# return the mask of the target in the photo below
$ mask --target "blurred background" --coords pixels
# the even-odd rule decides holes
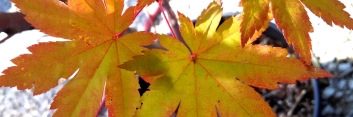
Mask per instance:
[[[353,116],[353,31],[333,25],[332,27],[328,25],[309,11],[308,11],[310,19],[314,28],[314,32],[310,34],[312,40],[313,64],[334,74],[335,78],[315,80],[311,80],[303,82],[297,82],[297,84],[286,85],[280,84],[281,89],[270,91],[256,88],[271,106],[276,114],[280,117],[292,116],[296,117],[303,116],[320,116],[349,117]],[[10,60],[21,54],[30,53],[26,48],[32,45],[40,42],[57,41],[63,41],[64,39],[49,36],[39,31],[23,20],[23,16],[15,6],[15,5],[8,0],[0,0],[0,72],[9,67],[14,65]],[[51,102],[56,94],[65,83],[65,81],[51,90],[41,95],[33,96],[32,90],[26,90],[20,91],[15,88],[0,87],[0,117],[44,117],[51,116],[55,110],[49,110]],[[212,0],[164,0],[163,7],[172,25],[177,30],[176,12],[178,11],[184,14],[193,20],[197,18],[203,9],[205,9]],[[158,4],[154,3],[142,11],[128,31],[149,31],[159,33],[170,34],[169,29],[158,8]],[[290,48],[284,44],[283,37],[280,31],[275,26],[268,29],[276,31],[269,31],[263,34],[255,44],[262,44]],[[223,0],[224,18],[242,12],[242,8],[238,6],[239,0]],[[353,14],[353,0],[339,0],[347,6],[344,10],[351,14],[351,19]],[[136,0],[126,0],[126,6],[136,5]],[[99,116],[107,116],[106,110],[103,106]]]

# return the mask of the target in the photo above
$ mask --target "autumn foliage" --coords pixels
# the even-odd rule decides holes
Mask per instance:
[[[245,116],[276,116],[271,108],[264,100],[252,87],[258,87],[272,90],[278,88],[278,83],[289,84],[314,78],[332,77],[331,73],[311,66],[311,42],[308,33],[313,31],[306,12],[304,6],[323,19],[330,25],[334,24],[353,29],[352,20],[347,12],[343,11],[344,5],[338,1],[329,0],[243,0],[239,3],[244,7],[244,13],[230,18],[218,27],[222,14],[222,7],[216,2],[212,2],[201,14],[197,19],[195,28],[189,18],[178,12],[178,19],[180,23],[180,31],[184,40],[185,44],[171,36],[146,32],[139,32],[123,35],[124,31],[129,27],[141,9],[156,1],[154,0],[138,0],[137,5],[123,10],[125,0],[68,0],[67,5],[57,0],[12,0],[26,16],[26,20],[46,34],[67,39],[71,41],[39,43],[28,48],[32,54],[25,54],[11,60],[18,66],[11,67],[2,72],[6,75],[0,76],[0,86],[16,87],[20,90],[34,88],[34,96],[43,93],[56,86],[59,78],[67,78],[78,69],[78,73],[59,92],[51,105],[51,109],[57,109],[53,116],[96,116],[103,96],[110,116],[151,116],[155,117],[164,116],[169,116],[176,112],[178,116]],[[300,59],[287,58],[287,50],[281,48],[251,44],[268,26],[268,22],[274,19],[286,38],[288,43],[293,46]],[[141,98],[138,91],[139,86],[136,74],[140,75],[143,79],[151,84],[148,90]],[[152,44],[157,37],[164,50],[158,49],[147,49],[143,47]]]

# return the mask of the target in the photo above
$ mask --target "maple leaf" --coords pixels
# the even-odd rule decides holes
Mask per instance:
[[[217,116],[217,114],[224,116],[275,116],[271,108],[251,86],[269,89],[278,89],[278,83],[293,83],[297,80],[301,81],[306,80],[312,77],[320,77],[333,76],[329,73],[304,64],[299,60],[292,58],[286,58],[287,52],[285,49],[259,45],[246,45],[242,48],[240,40],[240,24],[242,19],[239,16],[228,19],[217,29],[217,25],[220,19],[217,15],[222,14],[221,8],[216,2],[212,2],[201,14],[196,23],[195,29],[190,20],[182,14],[178,12],[182,35],[187,45],[183,45],[180,41],[171,37],[163,35],[159,36],[159,43],[169,51],[156,49],[143,51],[143,55],[134,56],[134,59],[119,66],[125,69],[135,71],[151,84],[148,91],[142,96],[142,101],[143,105],[138,109],[137,116],[170,116],[177,109],[177,116]]]
[[[273,15],[272,17],[272,13],[268,13],[267,16],[267,18],[265,22],[259,30],[255,30],[255,32],[252,36],[252,37],[248,39],[246,44],[251,44],[256,41],[269,26],[269,25],[268,21],[269,23],[271,19],[272,21]],[[241,20],[243,24],[244,20],[244,19]],[[243,16],[238,16],[241,18],[243,18]],[[242,44],[242,47],[244,47],[244,45]],[[242,43],[244,42],[242,41],[240,42]],[[247,41],[243,41],[245,42]],[[240,29],[241,31],[241,28]]]
[[[135,11],[138,11],[149,5],[150,5],[154,2],[156,1],[159,2],[160,5],[163,1],[164,0],[138,0],[135,8]]]
[[[249,0],[245,1],[241,1],[240,4],[244,8],[243,12],[243,19],[241,25],[240,31],[242,32],[241,35],[241,44],[244,48],[245,45],[251,37],[253,37],[255,32],[260,32],[256,34],[257,36],[258,37],[262,35],[262,32],[266,30],[269,21],[272,20],[272,17],[268,17],[269,7],[269,1],[267,0]],[[266,29],[264,30],[262,30],[260,31],[260,29]]]
[[[272,7],[273,15],[276,21],[276,23],[279,29],[283,30],[283,32],[288,44],[293,46],[295,53],[300,55],[300,59],[306,64],[310,64],[311,62],[311,56],[310,51],[312,47],[311,44],[311,40],[308,33],[313,32],[313,28],[309,20],[309,18],[306,11],[300,2],[296,0],[292,1],[280,0],[272,0],[271,3]]]
[[[240,5],[244,7],[244,19],[241,26],[241,43],[243,47],[248,42],[249,38],[255,36],[256,31],[263,32],[260,28],[264,23],[269,23],[265,20],[267,15],[272,9],[273,16],[279,29],[283,31],[285,37],[289,45],[293,46],[295,53],[299,55],[301,60],[306,64],[309,65],[311,64],[311,56],[310,52],[311,48],[311,40],[308,33],[313,32],[313,28],[310,23],[309,18],[305,9],[303,5],[304,5],[317,16],[322,18],[328,25],[332,26],[332,22],[341,27],[345,26],[349,29],[353,29],[353,20],[346,11],[342,10],[346,7],[339,1],[335,0],[269,0],[241,0]],[[270,8],[271,10],[268,10],[269,3],[271,3]]]
[[[311,11],[317,16],[322,18],[328,25],[332,26],[332,22],[341,27],[345,26],[349,29],[353,30],[353,20],[347,12],[343,10],[345,8],[344,4],[339,1],[335,0],[301,0],[302,3]]]
[[[0,86],[8,86],[12,87],[16,86],[20,90],[34,88],[34,95],[40,94],[56,86],[58,79],[62,77],[67,78],[75,71],[79,69],[75,77],[71,80],[59,91],[52,104],[50,109],[57,109],[53,116],[60,116],[64,117],[71,116],[96,116],[105,90],[106,107],[107,105],[110,116],[133,116],[138,106],[140,98],[138,90],[139,85],[133,72],[118,68],[117,66],[126,61],[132,59],[132,56],[139,55],[144,48],[139,45],[150,45],[157,36],[153,34],[144,32],[137,32],[120,37],[132,22],[135,16],[134,11],[134,7],[129,7],[122,14],[124,1],[108,0],[103,1],[97,0],[69,0],[67,5],[57,0],[12,0],[17,5],[26,16],[26,19],[35,27],[48,34],[54,36],[70,39],[72,41],[60,42],[39,43],[28,48],[32,54],[28,54],[22,55],[12,60],[17,66],[11,67],[2,72],[6,75],[0,76]]]

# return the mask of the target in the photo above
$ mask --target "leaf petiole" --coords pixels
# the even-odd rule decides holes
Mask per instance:
[[[173,37],[176,38],[175,34],[169,22],[169,21],[166,16],[164,10],[162,6],[162,2],[157,2],[162,13],[164,18],[166,21],[170,30]]]

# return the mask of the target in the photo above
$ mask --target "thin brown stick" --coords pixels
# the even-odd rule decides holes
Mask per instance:
[[[182,41],[183,41],[179,28],[178,22],[177,18],[172,9],[169,3],[169,0],[164,0],[162,5],[166,12],[167,12],[169,21],[171,25],[172,30],[173,30],[176,37],[178,39]]]
[[[296,102],[292,105],[289,111],[287,112],[287,116],[292,116],[295,109],[304,96],[307,92],[305,89],[304,90],[303,89],[297,98],[296,97]]]

